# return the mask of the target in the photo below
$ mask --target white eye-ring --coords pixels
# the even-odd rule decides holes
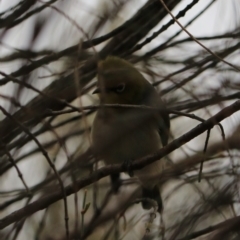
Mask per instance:
[[[117,93],[120,93],[124,91],[125,87],[125,83],[121,83],[115,88],[117,89],[115,89]]]

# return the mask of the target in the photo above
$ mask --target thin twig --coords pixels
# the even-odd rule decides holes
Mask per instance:
[[[160,0],[160,1],[166,10],[171,16],[178,25],[180,26],[182,30],[188,34],[190,38],[191,38],[203,48],[212,55],[222,62],[230,66],[235,69],[239,72],[240,72],[240,68],[226,61],[219,56],[215,53],[213,52],[199,41],[187,30],[182,25],[174,16],[166,5],[163,0]]]
[[[223,109],[215,115],[191,130],[180,137],[176,139],[158,151],[156,153],[135,161],[132,164],[132,169],[135,170],[140,169],[156,161],[165,156],[171,152],[177,149],[184,144],[206,131],[210,129],[219,122],[235,113],[240,110],[240,99],[231,105]],[[47,195],[34,202],[23,208],[18,210],[11,214],[5,217],[0,220],[0,230],[6,227],[14,222],[26,217],[38,211],[47,207],[58,200],[62,199],[63,195],[62,191],[58,191]],[[94,172],[89,176],[82,179],[77,182],[78,191],[79,190],[96,181],[111,174],[119,173],[127,170],[122,165],[117,164],[115,165],[107,166],[100,169]],[[168,178],[177,174],[182,174],[182,172],[186,171],[185,163],[179,163],[162,172],[162,180],[164,176]],[[75,187],[71,184],[64,188],[66,196],[70,195],[76,191]],[[195,161],[188,163],[188,169],[195,165],[201,162],[201,159],[197,159]]]

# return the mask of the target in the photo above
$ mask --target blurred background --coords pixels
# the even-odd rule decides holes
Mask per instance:
[[[90,160],[84,155],[91,142],[90,131],[96,108],[89,107],[98,105],[98,99],[91,94],[96,84],[96,68],[98,59],[103,59],[110,55],[119,56],[133,63],[136,67],[156,88],[170,110],[177,111],[171,114],[171,141],[181,136],[195,127],[203,120],[207,119],[240,98],[239,64],[240,60],[240,0],[164,0],[165,6],[158,0],[88,0],[45,0],[0,0],[0,192],[0,239],[46,239],[50,240],[71,239],[178,239],[240,239],[239,227],[240,222],[239,193],[240,131],[239,112],[224,119],[221,127],[215,126],[209,133],[205,132],[171,153],[167,157],[172,164],[183,163],[183,168],[177,173],[159,181],[164,205],[163,214],[154,216],[154,210],[144,211],[140,204],[134,203],[140,195],[137,180],[122,173],[124,183],[116,197],[109,194],[109,177],[96,181],[81,183],[83,179],[91,174]],[[202,175],[199,183],[200,160],[204,161]],[[166,6],[183,27],[179,26],[168,12]],[[100,168],[104,166],[101,162],[96,166]]]

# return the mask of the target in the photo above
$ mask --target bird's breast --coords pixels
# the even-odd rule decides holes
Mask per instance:
[[[96,116],[93,124],[92,135],[92,139],[93,149],[96,155],[103,159],[107,164],[116,163],[121,163],[130,160],[134,160],[152,153],[159,149],[161,146],[161,142],[157,127],[153,120],[151,116],[142,113],[142,111],[122,111],[116,114],[116,112],[108,111],[108,109],[103,110],[99,110]]]

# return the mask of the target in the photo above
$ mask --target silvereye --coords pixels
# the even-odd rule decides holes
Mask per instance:
[[[170,125],[169,117],[164,107],[164,104],[156,90],[133,65],[126,61],[117,57],[110,56],[105,60],[99,62],[98,67],[98,78],[97,89],[93,92],[98,94],[102,106],[98,110],[94,120],[91,134],[92,138],[92,148],[95,156],[104,160],[106,164],[126,164],[155,152],[163,146],[167,145]],[[138,177],[142,186],[142,195],[144,199],[149,198],[155,200],[158,205],[158,210],[162,211],[162,203],[157,180],[155,176],[162,172],[166,162],[166,159],[161,159],[139,170],[134,171],[134,175]],[[161,109],[158,111],[148,111],[144,109],[136,108],[104,107],[104,104],[115,104],[142,105]],[[117,192],[121,182],[119,178],[120,174],[113,174],[111,177],[113,190]],[[149,201],[142,201],[143,208],[148,209],[152,206]]]

